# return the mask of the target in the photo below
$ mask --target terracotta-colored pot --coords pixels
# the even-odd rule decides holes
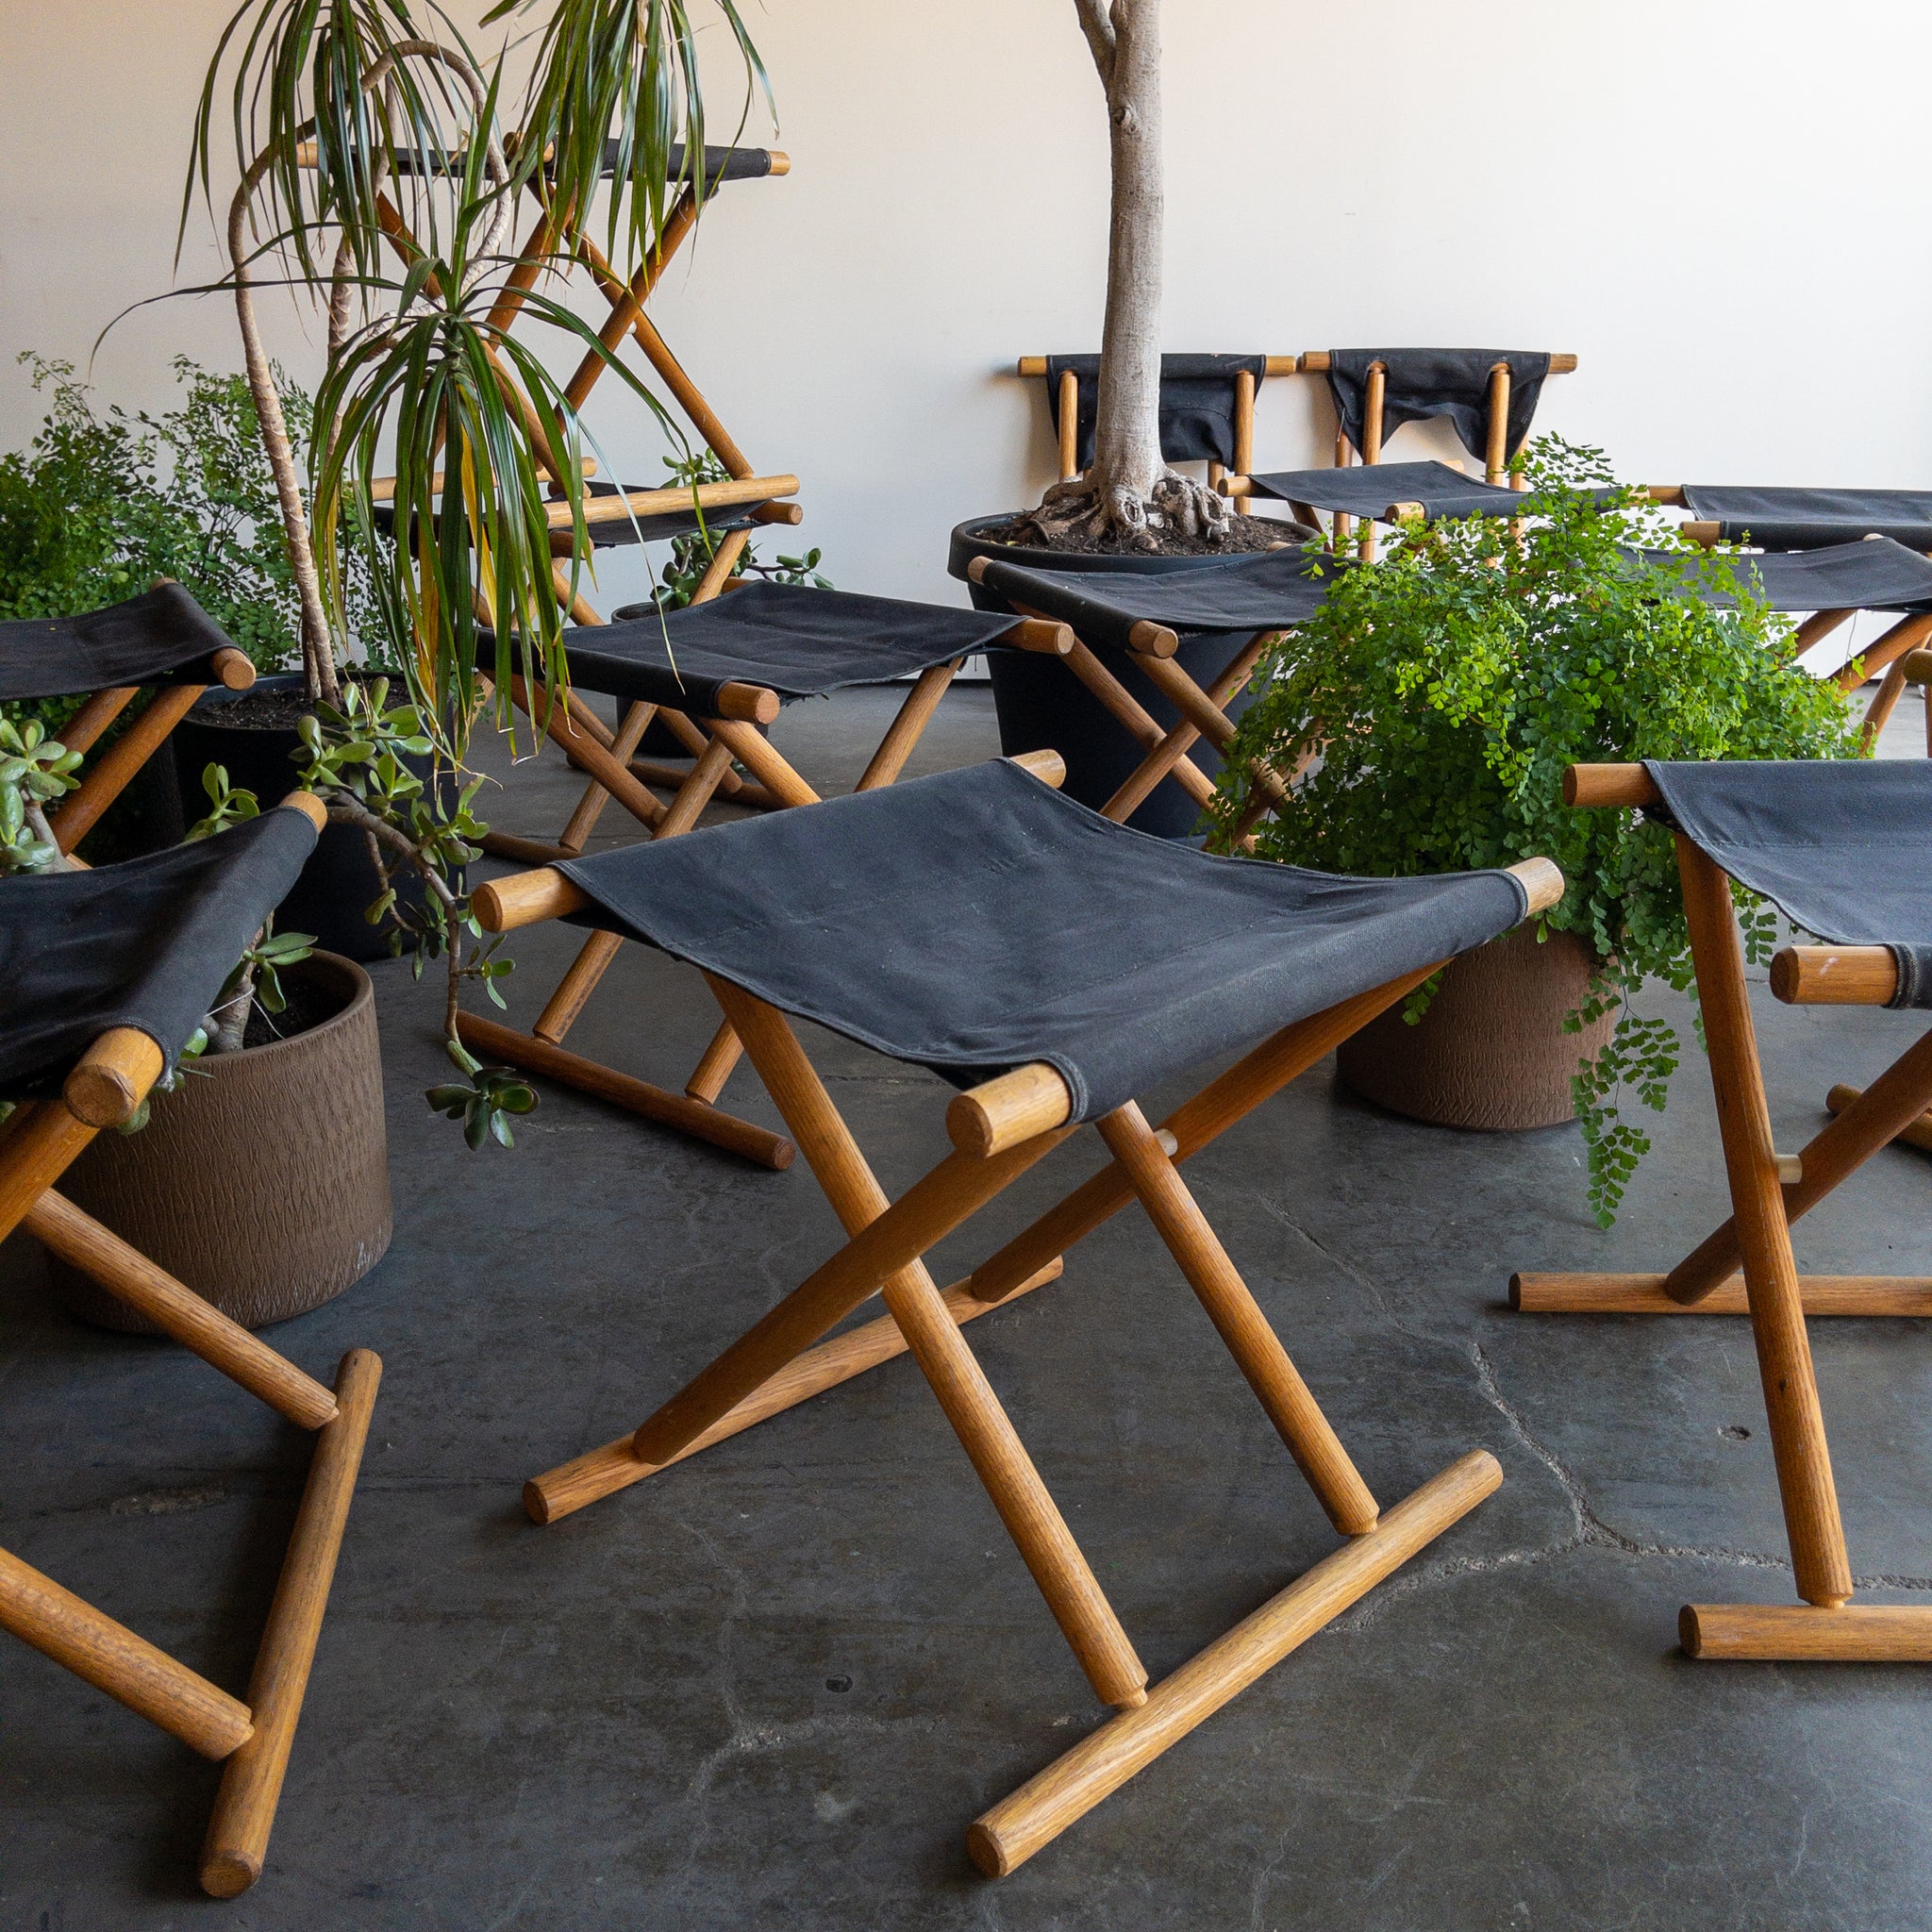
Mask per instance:
[[[1461,957],[1446,969],[1432,1003],[1417,1025],[1406,1024],[1400,1003],[1349,1039],[1338,1050],[1338,1072],[1349,1089],[1392,1111],[1431,1124],[1483,1130],[1517,1130],[1557,1124],[1575,1118],[1569,1084],[1581,1059],[1595,1058],[1616,1024],[1613,1013],[1577,1033],[1563,1031],[1563,1018],[1581,1004],[1595,957],[1574,933],[1551,933],[1541,944],[1527,925]]]
[[[341,1008],[320,1024],[274,1043],[200,1059],[175,1092],[155,1094],[149,1124],[135,1135],[101,1134],[58,1184],[71,1200],[234,1320],[252,1328],[304,1313],[342,1292],[382,1259],[392,1234],[380,1058],[372,983],[360,965],[319,951],[283,974],[341,999]],[[55,1290],[74,1312],[98,1324],[133,1332],[155,1332],[150,1324],[80,1273],[49,1257]]]

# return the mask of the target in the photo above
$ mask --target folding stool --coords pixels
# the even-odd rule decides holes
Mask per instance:
[[[1772,961],[1771,992],[1784,1003],[1932,1008],[1932,886],[1924,860],[1932,834],[1932,767],[1913,760],[1575,765],[1565,776],[1565,801],[1579,808],[1641,808],[1663,819],[1674,835],[1733,1216],[1667,1274],[1518,1274],[1509,1284],[1512,1307],[1548,1313],[1748,1314],[1752,1324],[1800,1606],[1690,1604],[1679,1613],[1680,1641],[1691,1657],[1860,1661],[1932,1661],[1932,1607],[1853,1606],[1853,1583],[1805,1321],[1816,1315],[1932,1316],[1932,1278],[1799,1274],[1789,1228],[1924,1112],[1932,1094],[1932,1032],[1924,1035],[1793,1157],[1775,1150],[1750,1010],[1730,880],[1764,895],[1796,924],[1829,943],[1786,947]]]
[[[260,1876],[382,1370],[375,1355],[358,1348],[343,1357],[332,1390],[304,1373],[62,1197],[55,1184],[98,1131],[128,1122],[195,1029],[258,927],[295,880],[325,813],[320,800],[296,792],[276,808],[213,837],[121,864],[0,880],[0,1093],[20,1099],[0,1135],[0,1240],[23,1226],[55,1254],[298,1426],[317,1432],[317,1448],[243,1703],[11,1554],[0,1549],[0,1625],[225,1768],[201,1861],[201,1883],[215,1897],[235,1897]]]
[[[574,691],[610,693],[628,708],[614,732],[584,704],[553,705],[543,720],[550,735],[592,783],[556,844],[502,834],[491,841],[493,854],[541,861],[577,857],[605,802],[614,797],[660,841],[691,830],[712,796],[779,808],[818,803],[818,794],[760,732],[788,702],[910,676],[912,683],[858,783],[860,791],[890,785],[897,777],[966,655],[1000,647],[1058,654],[1075,648],[1065,625],[1024,617],[765,583],[747,583],[706,603],[566,634]],[[459,1015],[459,1034],[474,1050],[552,1077],[763,1164],[782,1169],[794,1158],[791,1141],[715,1107],[741,1051],[730,1026],[722,1027],[680,1096],[564,1050],[561,1042],[621,947],[619,936],[593,932],[528,1034],[476,1015]],[[628,759],[652,720],[674,708],[701,733],[701,751],[668,805],[658,804]],[[757,784],[736,780],[733,760],[741,761]],[[525,707],[531,699],[517,679],[513,695]]]
[[[68,751],[86,753],[145,686],[157,687],[147,707],[85,775],[77,787],[52,806],[47,820],[61,854],[71,853],[210,684],[235,691],[248,691],[256,679],[255,666],[189,593],[173,580],[160,579],[141,595],[79,616],[0,621],[0,702],[87,695],[87,701],[56,735]]]
[[[700,968],[791,1128],[849,1237],[844,1246],[635,1431],[531,1481],[525,1502],[547,1524],[904,1351],[913,1354],[1097,1695],[1121,1713],[974,1823],[968,1849],[990,1874],[1012,1870],[1494,1490],[1502,1473],[1487,1451],[1468,1453],[1383,1513],[1176,1171],[1177,1167],[1450,958],[1555,903],[1563,882],[1549,861],[1434,878],[1346,880],[1196,850],[1137,834],[1056,794],[1058,760],[1036,753],[826,802],[811,811],[741,820],[680,840],[630,846],[484,885],[473,901],[490,930],[566,915],[645,941]],[[1150,1690],[1144,1669],[959,1329],[990,1307],[1058,1276],[1066,1249],[1138,1197],[1346,1544]],[[804,1017],[959,1087],[945,1117],[955,1152],[890,1205],[786,1017]],[[943,1295],[920,1257],[1089,1120],[1113,1160]],[[1155,1128],[1132,1096],[1241,1046],[1246,1053]],[[876,1291],[887,1310],[876,1322],[821,1340]]]
[[[1690,509],[1692,517],[1680,527],[1687,539],[1703,543],[1749,543],[1769,550],[1801,550],[1839,544],[1871,535],[1886,536],[1922,554],[1932,551],[1932,491],[1880,489],[1678,485],[1651,485],[1647,492],[1657,503]]]

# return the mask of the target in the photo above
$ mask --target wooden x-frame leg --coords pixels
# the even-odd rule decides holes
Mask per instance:
[[[458,1015],[458,1036],[474,1050],[552,1078],[777,1171],[790,1167],[796,1153],[792,1141],[719,1109],[715,1104],[742,1053],[728,1018],[708,1045],[680,1095],[563,1050],[562,1041],[621,949],[620,937],[599,930],[590,935],[528,1034],[470,1012]],[[820,797],[752,723],[740,719],[704,719],[702,749],[668,808],[643,794],[656,817],[637,809],[655,840],[691,830],[736,760],[743,763],[782,808],[818,803]],[[625,766],[620,746],[630,717],[615,735],[584,706],[552,708],[546,724],[551,736],[591,774],[595,788],[629,806],[644,787]],[[899,776],[963,659],[930,666],[916,677],[856,788],[862,791],[889,785]],[[491,849],[543,861],[575,854],[504,838]],[[511,681],[515,700],[528,712],[532,699],[520,679]]]
[[[1728,880],[1710,859],[1680,835],[1677,852],[1734,1215],[1668,1275],[1519,1274],[1510,1284],[1511,1306],[1527,1312],[1749,1314],[1756,1346],[1800,1606],[1690,1605],[1679,1616],[1684,1649],[1697,1657],[1865,1661],[1932,1661],[1932,1608],[1852,1606],[1853,1583],[1806,1325],[1807,1315],[1932,1315],[1932,1279],[1799,1275],[1789,1226],[1919,1117],[1932,1099],[1932,1033],[1921,1040],[1802,1149],[1794,1179],[1774,1147]]]
[[[1075,1130],[1060,1124],[980,1145],[961,1144],[895,1203],[889,1203],[781,1012],[724,980],[708,981],[843,1224],[848,1243],[633,1432],[530,1481],[524,1495],[533,1520],[548,1524],[907,1351],[932,1388],[1097,1696],[1120,1713],[977,1820],[967,1834],[970,1856],[990,1875],[1012,1871],[1493,1491],[1502,1471],[1487,1451],[1466,1454],[1387,1512],[1379,1507],[1178,1174],[1177,1166],[1428,976],[1431,966],[1276,1033],[1154,1128],[1131,1102],[1096,1123],[1112,1161],[967,1279],[941,1293],[919,1257]],[[1138,1198],[1346,1544],[1155,1687],[959,1330],[981,1313],[1059,1276],[1063,1248]],[[822,1338],[875,1291],[885,1302],[885,1316],[828,1341]]]
[[[381,1376],[379,1357],[359,1348],[342,1357],[333,1390],[314,1380],[57,1192],[52,1185],[98,1130],[57,1099],[26,1106],[0,1133],[0,1240],[23,1226],[49,1249],[293,1424],[317,1434],[317,1445],[244,1701],[237,1699],[13,1555],[0,1548],[0,1626],[225,1767],[202,1856],[201,1884],[217,1898],[240,1895],[261,1874]]]

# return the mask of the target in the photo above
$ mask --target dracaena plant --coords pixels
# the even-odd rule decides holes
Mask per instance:
[[[1861,746],[1841,695],[1794,662],[1793,626],[1744,586],[1729,604],[1712,603],[1706,589],[1739,590],[1730,566],[1680,541],[1638,492],[1585,494],[1613,480],[1603,454],[1543,438],[1527,452],[1523,522],[1474,517],[1403,535],[1381,561],[1339,571],[1319,611],[1274,643],[1257,669],[1257,696],[1241,721],[1213,813],[1222,845],[1257,805],[1243,775],[1248,759],[1305,774],[1287,804],[1256,827],[1260,856],[1335,873],[1385,875],[1497,866],[1541,855],[1561,866],[1568,891],[1539,928],[1577,934],[1598,962],[1586,1005],[1565,1022],[1573,1032],[1614,1010],[1618,1025],[1604,1054],[1579,1066],[1572,1087],[1588,1148],[1591,1206],[1606,1226],[1650,1141],[1624,1106],[1662,1111],[1681,1044],[1668,1020],[1635,1012],[1629,1001],[1647,979],[1695,994],[1687,930],[1670,832],[1632,814],[1565,808],[1562,776],[1572,762],[1856,757]],[[1776,941],[1771,909],[1738,890],[1748,958],[1762,964]],[[1411,998],[1409,1018],[1420,1018],[1433,987]]]

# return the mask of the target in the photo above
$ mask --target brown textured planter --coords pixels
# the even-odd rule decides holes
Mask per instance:
[[[1614,1029],[1613,1013],[1577,1034],[1563,1031],[1562,1019],[1581,1003],[1594,959],[1591,951],[1573,933],[1552,933],[1541,945],[1527,925],[1453,961],[1422,1021],[1406,1025],[1399,1004],[1353,1036],[1338,1049],[1338,1071],[1348,1088],[1391,1111],[1432,1124],[1481,1130],[1517,1130],[1557,1124],[1575,1118],[1569,1084],[1580,1059],[1594,1057]]]
[[[371,981],[358,964],[320,951],[284,974],[341,996],[341,1008],[319,1025],[276,1042],[199,1060],[175,1092],[154,1095],[150,1123],[134,1136],[100,1135],[59,1183],[69,1198],[233,1319],[252,1328],[301,1314],[344,1291],[382,1258],[392,1233],[378,1039]],[[156,1331],[86,1276],[49,1257],[55,1290],[75,1313],[102,1325],[135,1332]]]

